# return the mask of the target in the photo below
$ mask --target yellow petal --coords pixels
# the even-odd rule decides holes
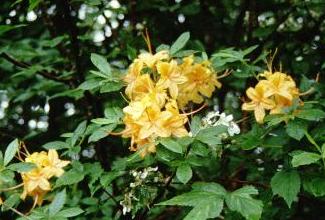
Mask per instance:
[[[250,102],[246,103],[243,103],[242,108],[242,110],[247,111],[253,111],[255,109],[256,105],[256,103],[254,102]]]
[[[177,84],[173,83],[171,83],[169,87],[169,91],[171,96],[173,99],[177,99],[178,93],[178,88]]]
[[[169,74],[170,64],[166,62],[159,62],[157,65],[157,71],[163,78],[167,78]]]
[[[246,90],[246,93],[249,99],[250,98],[251,100],[255,100],[254,101],[259,99],[259,98],[254,88],[250,87]]]
[[[263,123],[263,120],[265,116],[265,112],[264,108],[260,106],[256,106],[255,110],[254,111],[255,118],[258,123]]]

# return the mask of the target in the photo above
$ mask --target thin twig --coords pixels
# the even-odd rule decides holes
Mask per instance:
[[[112,194],[105,189],[104,190],[104,191],[114,202],[118,207],[119,205],[119,210],[120,208],[120,204],[119,203]]]
[[[49,72],[45,70],[42,70],[35,72],[45,78],[55,81],[64,83],[68,84],[71,80],[72,79],[65,79],[57,77],[57,73],[53,71]],[[18,60],[13,57],[7,53],[6,52],[2,52],[0,56],[1,57],[5,59],[16,66],[22,68],[30,68],[31,66],[31,65],[25,62],[21,61]]]
[[[3,206],[9,209],[20,216],[28,220],[33,220],[19,211],[9,206],[5,203],[2,203],[2,207]]]

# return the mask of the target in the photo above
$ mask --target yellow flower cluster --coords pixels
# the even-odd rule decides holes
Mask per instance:
[[[294,100],[299,98],[299,91],[292,77],[284,73],[280,72],[276,72],[272,73],[271,71],[264,71],[264,73],[260,74],[262,78],[254,88],[251,87],[247,89],[246,93],[248,97],[251,101],[243,104],[242,109],[246,111],[254,111],[255,118],[258,123],[262,123],[266,113],[265,110],[269,110],[271,114],[276,114],[283,113],[283,109],[292,105]]]
[[[44,151],[40,152],[37,152],[30,154],[29,153],[25,159],[25,162],[29,162],[35,164],[37,167],[27,172],[22,172],[21,175],[23,181],[23,185],[24,189],[20,199],[25,200],[26,196],[30,196],[34,198],[36,204],[41,205],[43,201],[43,198],[46,193],[51,190],[51,186],[49,181],[53,176],[60,177],[64,172],[63,167],[67,166],[71,162],[58,159],[58,154],[56,150],[50,149],[48,153]]]
[[[125,92],[130,101],[129,105],[123,109],[125,114],[124,121],[126,128],[122,133],[123,137],[127,137],[131,138],[131,143],[130,150],[135,151],[141,149],[141,156],[145,156],[149,152],[155,152],[155,139],[158,137],[181,137],[189,135],[184,125],[188,120],[186,114],[181,114],[179,109],[184,109],[189,102],[193,102],[198,104],[203,102],[205,97],[211,97],[212,94],[216,87],[221,88],[221,83],[217,81],[217,76],[213,71],[208,61],[198,63],[194,61],[194,56],[188,56],[181,60],[172,59],[169,55],[167,51],[161,51],[155,54],[147,53],[142,53],[133,62],[130,66],[124,80],[127,84]]]

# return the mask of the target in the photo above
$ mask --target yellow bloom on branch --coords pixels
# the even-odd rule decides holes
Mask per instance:
[[[157,86],[162,88],[164,89],[168,89],[171,97],[174,99],[176,99],[178,95],[178,85],[185,83],[187,79],[186,77],[182,75],[181,70],[178,66],[176,61],[172,60],[171,62],[159,62],[157,65],[157,70],[160,75],[160,78],[158,82],[157,81]]]
[[[194,63],[193,57],[191,56],[183,59],[184,61],[181,67],[183,74],[186,76],[187,80],[185,83],[179,85],[179,95],[177,100],[181,108],[183,108],[191,101],[197,104],[203,103],[205,97],[210,98],[215,90],[215,88],[221,88],[221,83],[218,81],[216,73],[210,68],[210,63],[206,61],[202,63]]]
[[[54,176],[59,177],[64,173],[63,167],[67,166],[70,162],[71,161],[60,160],[58,156],[58,154],[56,150],[50,149],[48,152],[48,165],[44,167],[43,172],[46,173],[48,179]]]
[[[153,69],[158,61],[165,60],[169,59],[169,55],[168,51],[164,50],[161,51],[155,54],[147,53],[149,52],[141,53],[136,60],[138,60],[146,65],[146,66],[152,69]]]
[[[254,111],[254,115],[257,122],[259,123],[263,123],[263,120],[265,116],[265,110],[270,110],[275,107],[275,104],[273,100],[268,98],[268,96],[266,96],[266,89],[263,85],[259,84],[254,88],[250,87],[251,88],[247,89],[246,93],[248,97],[251,101],[242,105],[242,109],[246,111]]]
[[[21,195],[21,199],[25,199],[28,195],[34,198],[36,204],[41,205],[43,201],[44,196],[47,192],[51,190],[51,186],[49,181],[53,176],[60,177],[64,172],[63,167],[67,166],[70,162],[59,159],[57,151],[51,148],[48,152],[43,151],[41,152],[36,152],[32,154],[27,153],[27,157],[25,158],[25,162],[35,163],[36,167],[30,171],[26,172],[22,172],[21,175],[23,182],[23,187],[24,189]]]
[[[143,63],[138,61],[131,64],[129,68],[128,73],[125,75],[124,80],[127,84],[127,86],[125,92],[129,97],[132,96],[132,91],[136,81],[139,76],[140,76],[142,68],[143,68]]]
[[[265,110],[270,110],[270,114],[278,114],[282,113],[285,108],[292,106],[295,100],[301,102],[299,98],[299,90],[296,86],[296,84],[292,78],[292,77],[284,73],[278,72],[273,72],[269,71],[265,71],[258,76],[263,77],[254,88],[249,88],[246,92],[247,96],[251,99],[251,102],[245,103],[242,105],[242,109],[246,111],[254,111],[255,118],[258,123],[263,123],[263,120],[266,113]]]
[[[127,84],[125,92],[130,101],[128,105],[123,109],[124,115],[123,121],[125,125],[125,129],[121,132],[117,133],[110,133],[113,135],[121,135],[126,138],[131,138],[130,151],[139,151],[142,157],[149,153],[155,152],[156,148],[155,143],[157,138],[162,137],[181,137],[188,136],[188,132],[185,126],[188,120],[187,114],[181,114],[178,108],[184,108],[190,101],[198,104],[203,102],[205,97],[210,98],[216,87],[220,88],[221,84],[218,80],[217,76],[211,67],[210,63],[206,61],[199,63],[194,62],[194,56],[189,56],[184,58],[181,64],[177,60],[170,57],[167,51],[161,51],[155,54],[151,54],[151,47],[149,47],[150,53],[141,53],[133,62],[130,66],[124,80]]]
[[[277,95],[287,99],[292,100],[296,94],[297,91],[295,82],[293,81],[291,77],[283,73],[277,72],[274,73],[267,76],[266,80],[261,80],[258,84],[263,84],[266,89],[267,87],[266,96],[268,96]]]

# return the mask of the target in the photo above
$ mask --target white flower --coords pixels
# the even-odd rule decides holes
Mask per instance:
[[[240,133],[240,129],[238,125],[234,122],[230,122],[229,126],[228,127],[228,132],[230,136],[235,136],[233,135],[238,134]]]
[[[213,127],[221,125],[225,126],[228,128],[228,132],[229,136],[233,136],[240,133],[240,129],[239,126],[232,120],[234,119],[232,114],[228,115],[227,115],[224,113],[219,114],[221,113],[218,111],[214,111],[216,112],[209,112],[202,120],[203,127],[213,126]]]
[[[146,179],[146,177],[147,177],[149,172],[146,170],[144,170],[140,175],[141,180],[142,179]]]
[[[230,115],[226,115],[225,113],[221,113],[219,116],[219,120],[212,126],[223,125],[228,127],[230,123],[231,122],[233,121],[233,117],[230,113]]]
[[[123,209],[123,211],[122,209],[123,215],[124,215],[129,212],[131,211],[132,207],[132,198],[134,197],[132,193],[133,192],[127,192],[129,193],[125,193],[124,196],[124,200],[120,201],[120,205],[122,205]]]
[[[158,167],[148,167],[148,171],[150,172],[154,172],[158,171]]]

